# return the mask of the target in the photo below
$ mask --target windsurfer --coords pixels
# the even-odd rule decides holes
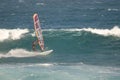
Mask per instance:
[[[33,40],[32,47],[33,51],[36,51],[35,47],[38,43],[38,41],[36,39],[34,42]]]

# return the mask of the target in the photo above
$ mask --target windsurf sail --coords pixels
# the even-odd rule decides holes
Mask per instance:
[[[44,51],[44,40],[42,35],[42,31],[40,25],[38,14],[35,13],[33,16],[34,26],[35,33],[38,40],[38,43],[42,51]]]

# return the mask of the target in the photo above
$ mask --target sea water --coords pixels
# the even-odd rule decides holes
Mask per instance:
[[[4,0],[1,0],[0,7],[0,80],[120,80],[120,18],[120,0],[91,0],[93,1],[87,0],[12,0],[8,1]],[[45,45],[45,50],[49,50],[53,49],[54,51],[50,54],[45,56],[27,57],[28,58],[22,57],[2,57],[10,53],[15,54],[32,53],[32,42],[37,39],[35,36],[32,17],[34,13],[38,13],[42,28]],[[37,50],[39,50],[39,46],[36,46]]]

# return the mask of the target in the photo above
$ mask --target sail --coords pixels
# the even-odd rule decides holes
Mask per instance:
[[[39,19],[38,14],[35,13],[33,16],[34,26],[35,33],[38,40],[38,43],[42,51],[44,51],[44,39],[43,38],[41,29]]]

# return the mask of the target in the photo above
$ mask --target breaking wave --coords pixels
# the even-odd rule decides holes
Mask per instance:
[[[88,28],[76,29],[78,28],[74,29],[48,29],[43,31],[65,31],[78,32],[83,31],[90,32],[94,34],[97,34],[103,36],[111,36],[120,37],[120,28],[117,26],[115,26],[111,29],[102,29],[92,28]]]
[[[97,29],[89,28],[85,28],[82,30],[86,31],[96,34],[104,36],[111,36],[120,37],[120,28],[117,26],[116,26],[111,29]]]
[[[24,49],[11,49],[10,51],[6,53],[2,53],[0,56],[0,58],[15,57],[25,57],[26,54],[30,54],[33,53]]]
[[[12,49],[7,53],[0,54],[0,58],[14,57],[31,57],[40,56],[44,56],[50,54],[53,50],[43,52],[39,52],[35,51],[37,52],[31,51],[29,51],[25,49],[20,48],[22,49]]]
[[[90,28],[85,28],[77,29],[79,28],[69,29],[44,29],[43,32],[45,31],[49,32],[50,30],[50,32],[59,31],[74,32],[82,32],[80,31],[90,32],[94,34],[97,34],[103,36],[111,36],[120,37],[120,28],[117,26],[115,26],[111,29],[104,29]],[[35,37],[35,33],[33,31],[31,34],[30,31],[32,30],[26,29],[22,29],[16,28],[18,29],[0,29],[0,42],[1,42],[8,39],[15,40],[21,39],[21,38],[25,36],[26,33],[30,33],[31,36],[34,37]]]
[[[21,38],[25,35],[23,34],[29,33],[29,30],[27,29],[21,29],[17,28],[19,29],[0,29],[0,42],[5,41],[3,40],[9,39],[16,40]]]

